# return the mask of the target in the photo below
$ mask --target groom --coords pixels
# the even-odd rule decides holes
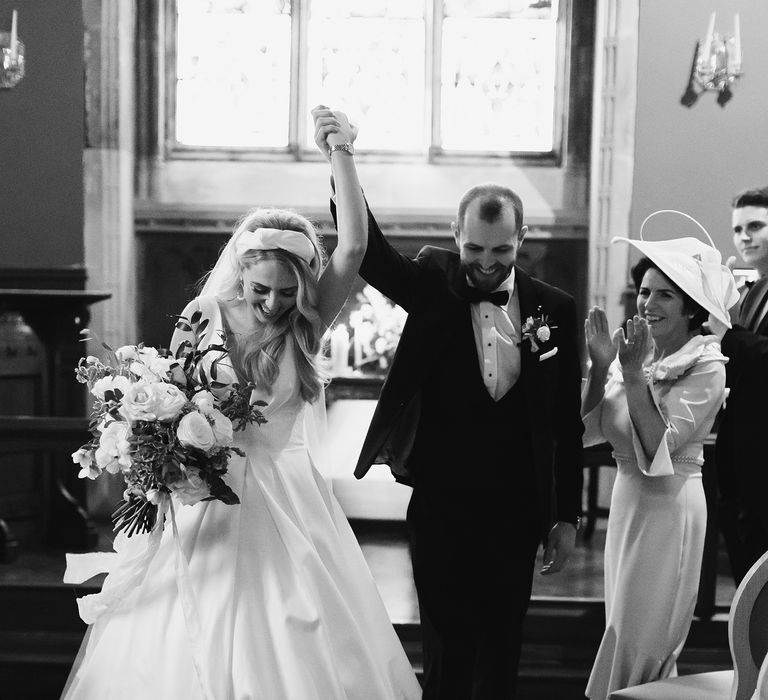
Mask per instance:
[[[409,313],[390,372],[384,385],[354,475],[362,478],[373,463],[387,463],[398,481],[414,486],[406,518],[424,638],[424,700],[506,700],[514,697],[523,621],[529,601],[538,543],[545,541],[543,573],[559,572],[573,550],[581,503],[582,457],[580,406],[581,379],[574,300],[567,294],[528,275],[514,264],[527,230],[519,197],[506,187],[488,184],[471,188],[461,199],[452,229],[459,253],[427,245],[414,261],[400,254],[387,242],[369,210],[368,248],[359,274]],[[316,143],[324,151],[323,113],[316,114]]]

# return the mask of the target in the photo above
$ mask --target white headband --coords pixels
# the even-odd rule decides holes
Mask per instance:
[[[314,260],[316,252],[314,246],[307,236],[296,231],[270,228],[260,228],[255,231],[243,231],[235,242],[235,252],[238,258],[250,250],[272,250],[279,249],[284,250],[297,256],[309,264]]]

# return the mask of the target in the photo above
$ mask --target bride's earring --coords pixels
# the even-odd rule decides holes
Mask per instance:
[[[239,290],[236,296],[236,300],[241,303],[244,299],[244,295],[243,284],[241,280],[239,287]]]

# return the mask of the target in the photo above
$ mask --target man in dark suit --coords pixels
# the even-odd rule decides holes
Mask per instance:
[[[765,403],[768,392],[768,352],[766,348],[768,333],[768,187],[742,191],[733,200],[732,220],[734,244],[745,264],[756,269],[759,278],[743,291],[741,303],[732,330],[718,329],[722,338],[722,351],[729,359],[726,369],[729,395],[720,419],[715,450],[720,496],[719,520],[728,551],[734,578],[738,584],[752,565],[768,548],[768,507],[765,502],[768,491],[768,472],[765,468]]]
[[[414,575],[419,600],[424,651],[424,700],[503,700],[514,698],[523,620],[529,602],[538,543],[545,540],[543,574],[560,571],[573,550],[580,513],[583,470],[580,407],[581,376],[575,303],[568,294],[529,276],[514,263],[526,232],[520,198],[506,187],[488,184],[471,188],[461,199],[452,229],[459,252],[428,246],[413,260],[397,252],[387,241],[369,211],[368,248],[359,274],[409,313],[354,473],[362,478],[373,463],[387,463],[398,481],[414,486],[407,515]],[[321,147],[328,116],[316,115],[316,140]]]

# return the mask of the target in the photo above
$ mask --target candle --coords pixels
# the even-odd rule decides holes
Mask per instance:
[[[348,331],[344,324],[340,324],[331,332],[330,343],[330,349],[332,372],[334,376],[346,375],[348,371],[348,358],[350,346],[350,340]]]
[[[14,9],[12,13],[11,35],[10,38],[10,56],[13,61],[17,60],[18,56],[17,26],[17,10]]]
[[[740,67],[742,58],[741,48],[740,25],[740,20],[739,15],[737,12],[734,17],[734,31],[733,54],[734,52],[733,62],[734,66]]]
[[[716,14],[715,12],[712,12],[709,23],[707,31],[702,48],[705,55],[711,55],[712,49],[712,44],[714,33],[714,29]]]

